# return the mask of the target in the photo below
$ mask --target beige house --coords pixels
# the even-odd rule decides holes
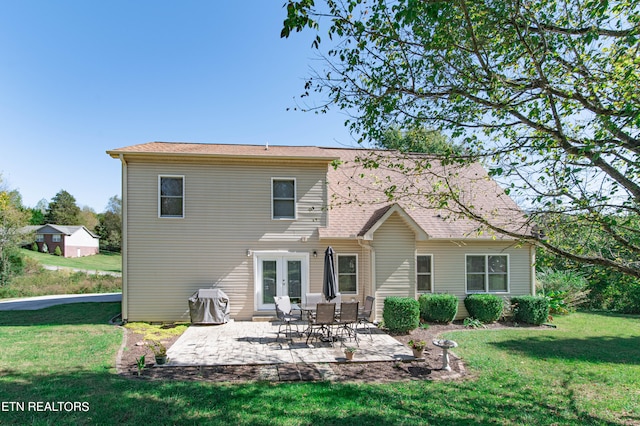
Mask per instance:
[[[487,216],[518,232],[526,225],[525,216],[478,164],[469,167],[443,166],[418,155],[395,157],[386,151],[308,147],[202,144],[154,142],[107,151],[109,155],[121,161],[123,190],[123,319],[130,321],[190,321],[187,300],[199,288],[220,288],[230,297],[231,317],[241,321],[274,317],[273,296],[285,294],[300,300],[306,293],[322,291],[324,249],[331,245],[335,252],[341,299],[363,301],[368,294],[376,297],[375,318],[381,319],[384,298],[391,295],[417,297],[424,292],[451,293],[460,298],[459,318],[467,316],[462,302],[469,293],[488,292],[506,297],[534,293],[534,248],[506,236],[489,232],[479,224]],[[479,221],[464,219],[459,215],[461,207],[455,200],[472,206]]]

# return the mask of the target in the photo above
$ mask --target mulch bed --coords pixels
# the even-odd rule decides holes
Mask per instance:
[[[153,357],[142,343],[143,335],[125,330],[125,341],[118,355],[117,364],[118,373],[131,379],[152,380],[193,380],[215,382],[284,381],[288,382],[299,381],[313,381],[328,380],[340,382],[355,382],[378,383],[418,380],[461,380],[468,377],[462,360],[457,357],[454,350],[450,354],[451,372],[439,370],[442,364],[442,350],[430,343],[442,333],[455,330],[474,330],[466,328],[458,321],[447,325],[433,324],[427,329],[418,328],[407,334],[392,336],[405,345],[410,340],[425,340],[428,344],[424,354],[424,360],[405,362],[390,361],[386,362],[352,362],[321,364],[294,364],[260,365],[184,367],[154,367]],[[136,361],[142,355],[146,355],[147,363],[139,377]],[[513,325],[509,323],[488,324],[486,328],[507,328]],[[167,349],[179,338],[175,337],[168,341],[164,341]]]

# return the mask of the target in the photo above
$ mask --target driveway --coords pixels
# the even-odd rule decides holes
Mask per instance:
[[[36,310],[60,304],[95,302],[121,302],[122,293],[95,293],[93,294],[82,294],[60,295],[43,296],[24,298],[5,300],[0,300],[0,311],[19,310]]]

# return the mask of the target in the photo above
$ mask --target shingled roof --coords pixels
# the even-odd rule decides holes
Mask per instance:
[[[461,203],[478,216],[514,233],[529,233],[528,224],[524,213],[487,173],[480,164],[462,165],[453,164],[445,166],[435,159],[421,154],[404,155],[388,151],[349,149],[327,149],[340,157],[341,163],[337,168],[330,167],[328,174],[329,190],[329,227],[320,230],[320,238],[371,238],[373,233],[390,214],[397,213],[415,230],[417,239],[449,239],[508,238],[504,234],[494,233],[477,221],[468,218]],[[393,198],[387,196],[393,192]]]

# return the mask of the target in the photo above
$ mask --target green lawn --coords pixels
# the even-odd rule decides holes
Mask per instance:
[[[105,325],[106,320],[119,311],[119,304],[78,304],[50,308],[42,311],[0,312],[0,402],[20,402],[33,411],[0,410],[0,424],[201,424],[302,425],[313,424],[352,425],[421,425],[425,424],[466,425],[502,424],[507,425],[607,425],[640,424],[640,317],[580,313],[556,318],[557,329],[477,330],[449,333],[460,345],[455,351],[464,358],[472,379],[456,382],[434,382],[422,381],[388,384],[307,383],[279,383],[219,384],[199,382],[155,381],[121,378],[113,372],[114,359],[122,339],[121,329]],[[56,401],[86,403],[87,411],[36,411],[37,404]]]
[[[21,249],[21,253],[26,256],[36,260],[39,264],[88,270],[93,271],[122,272],[122,258],[119,253],[109,254],[99,254],[91,256],[87,256],[78,258],[66,258],[49,254],[36,252],[25,249]]]

